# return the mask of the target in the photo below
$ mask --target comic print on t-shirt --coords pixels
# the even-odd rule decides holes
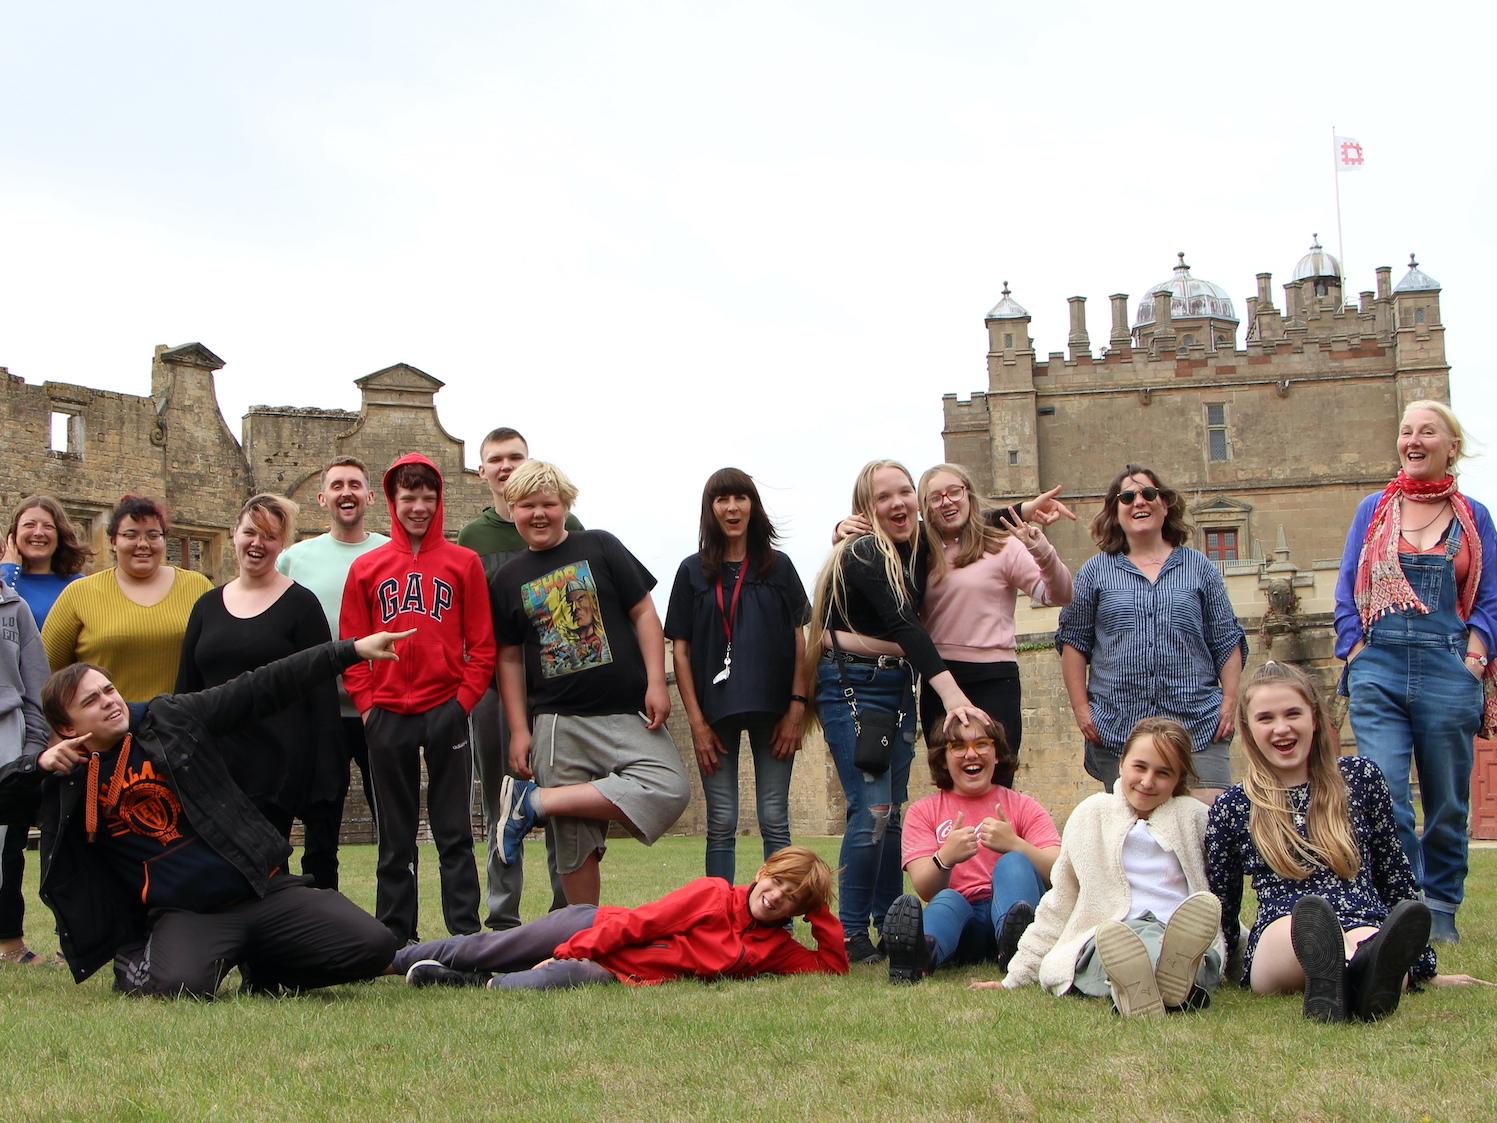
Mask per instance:
[[[524,610],[540,640],[540,663],[543,676],[552,678],[606,665],[613,661],[599,604],[596,586],[589,561],[582,560],[561,567],[523,585],[520,591]]]

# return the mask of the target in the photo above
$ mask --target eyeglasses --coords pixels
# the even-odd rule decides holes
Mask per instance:
[[[1152,502],[1158,499],[1161,493],[1159,489],[1152,486],[1146,486],[1138,490],[1128,489],[1120,491],[1117,499],[1124,504],[1132,504],[1137,496],[1141,494],[1145,501]]]
[[[161,542],[165,537],[164,532],[158,529],[152,529],[143,533],[135,530],[118,531],[116,537],[125,542],[133,544],[143,539],[151,543]]]
[[[959,504],[966,495],[968,490],[965,485],[953,485],[941,491],[935,491],[928,493],[928,499],[932,505],[940,505],[946,503]]]
[[[975,739],[960,741],[954,741],[948,744],[948,751],[954,753],[961,754],[970,749],[996,749],[995,741],[991,738],[983,737]]]

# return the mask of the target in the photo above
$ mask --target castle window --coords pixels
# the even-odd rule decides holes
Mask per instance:
[[[1012,333],[1004,333],[1003,339],[1005,348],[1012,348],[1014,345],[1014,337]]]
[[[1207,529],[1204,534],[1205,542],[1205,552],[1208,558],[1214,561],[1235,561],[1239,559],[1238,535],[1237,529]]]
[[[1019,464],[1019,455],[1018,450],[1010,449],[1008,452],[1008,464],[1012,466]]]
[[[1426,316],[1425,309],[1421,308],[1415,310],[1415,317],[1414,321],[1416,325],[1423,325],[1426,321]]]
[[[202,573],[212,578],[217,576],[220,549],[211,535],[183,531],[174,527],[166,539],[166,562],[174,566]]]
[[[82,418],[79,414],[53,410],[50,415],[50,429],[49,450],[52,455],[80,458],[82,454]]]
[[[1207,403],[1205,407],[1208,444],[1208,459],[1212,462],[1227,462],[1230,458],[1230,450],[1228,440],[1225,403]]]

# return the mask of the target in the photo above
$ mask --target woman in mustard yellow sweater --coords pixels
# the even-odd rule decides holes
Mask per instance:
[[[164,564],[169,523],[165,511],[154,500],[127,494],[112,512],[107,529],[117,566],[72,583],[63,591],[48,616],[41,636],[53,670],[81,661],[101,666],[127,702],[143,702],[174,689],[184,632],[194,603],[213,586],[204,575]]]

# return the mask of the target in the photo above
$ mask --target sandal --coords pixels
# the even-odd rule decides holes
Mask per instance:
[[[23,947],[14,950],[0,953],[0,963],[8,963],[18,965],[45,965],[45,961],[29,948]]]

